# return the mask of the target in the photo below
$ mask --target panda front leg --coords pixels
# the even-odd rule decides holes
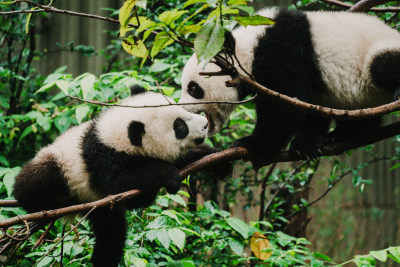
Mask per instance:
[[[94,211],[90,214],[89,219],[91,221],[93,230],[94,231],[95,241],[94,249],[92,254],[91,261],[94,267],[117,267],[122,257],[126,238],[126,228],[125,209],[123,204],[117,204],[112,207],[102,208]]]
[[[300,128],[306,117],[305,113],[300,112],[289,107],[265,99],[257,102],[257,122],[253,133],[249,136],[237,140],[231,147],[243,147],[249,150],[253,154],[263,156],[267,156],[276,154],[287,146],[288,143],[295,133]]]
[[[291,142],[290,149],[293,152],[310,159],[316,159],[322,155],[320,149],[324,142],[328,131],[330,123],[330,119],[322,117],[312,115],[308,114],[301,127],[296,134],[294,140]]]

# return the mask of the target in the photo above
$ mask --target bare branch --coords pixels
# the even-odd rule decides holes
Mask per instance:
[[[148,105],[138,106],[124,105],[107,103],[98,101],[84,100],[84,99],[73,96],[67,95],[69,98],[77,100],[81,102],[97,105],[104,106],[115,107],[136,108],[155,108],[159,107],[176,106],[200,105],[207,104],[242,104],[250,102],[254,100],[257,96],[258,95],[256,95],[249,99],[240,101],[208,101],[200,102],[178,103],[174,103],[155,105]]]
[[[346,8],[348,8],[350,12],[363,12],[369,10],[367,11],[380,12],[399,12],[400,10],[400,8],[398,7],[386,7],[376,8],[372,6],[374,6],[383,4],[386,2],[390,2],[388,1],[374,1],[379,3],[371,5],[370,8],[360,11],[358,9],[361,8],[356,6],[362,4],[359,2],[355,5],[348,4],[340,1],[334,0],[318,0],[329,4]]]
[[[396,111],[400,110],[400,100],[387,104],[373,108],[360,109],[354,110],[343,110],[331,108],[324,107],[319,105],[310,104],[301,100],[294,98],[288,96],[274,91],[258,83],[243,75],[239,75],[238,77],[230,81],[229,82],[228,86],[237,86],[241,83],[247,86],[252,90],[262,96],[272,99],[272,100],[281,102],[303,111],[320,116],[334,118],[340,120],[353,120],[362,119],[380,116]]]
[[[358,2],[347,11],[352,12],[364,12],[369,10],[373,7],[375,6],[384,4],[391,1],[392,0],[362,0]],[[398,10],[395,11],[400,11],[400,9]]]

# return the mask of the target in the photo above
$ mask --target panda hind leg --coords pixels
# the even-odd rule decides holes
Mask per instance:
[[[328,134],[326,142],[338,142],[354,138],[363,134],[369,131],[377,128],[381,126],[382,122],[382,117],[378,117],[374,118],[370,118],[361,120],[343,121],[336,121],[336,126],[334,130]]]
[[[94,267],[116,267],[118,266],[123,254],[123,249],[125,244],[126,234],[126,228],[125,209],[122,204],[117,204],[110,208],[103,208],[93,211],[89,218],[91,222],[95,237],[95,244],[91,260]]]
[[[324,143],[328,130],[329,130],[330,120],[326,118],[312,115],[307,115],[307,116],[302,125],[296,134],[290,146],[290,151],[299,155],[313,160],[318,158],[322,155],[321,148]]]

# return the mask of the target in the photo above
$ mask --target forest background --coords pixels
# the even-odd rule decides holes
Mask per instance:
[[[130,230],[122,266],[166,265],[170,266],[233,265],[253,265],[263,263],[285,265],[301,264],[322,266],[350,261],[354,263],[372,265],[389,257],[385,266],[400,262],[400,251],[396,246],[400,245],[400,190],[398,137],[392,137],[384,141],[348,152],[341,156],[325,157],[315,161],[306,160],[289,163],[272,164],[256,171],[252,170],[250,162],[236,161],[233,176],[223,182],[200,172],[191,176],[178,195],[166,195],[162,192],[154,205],[144,210],[129,212]],[[161,91],[177,100],[180,95],[180,74],[186,61],[192,53],[191,49],[178,43],[162,43],[162,48],[144,63],[138,54],[132,56],[122,47],[123,39],[118,37],[119,28],[118,15],[124,1],[64,1],[58,0],[51,4],[61,10],[67,10],[113,18],[118,23],[85,17],[48,12],[8,14],[0,14],[0,109],[0,199],[12,200],[12,184],[22,165],[34,156],[36,151],[48,144],[69,127],[94,117],[105,107],[67,98],[65,92],[85,100],[113,102],[128,95],[127,82],[134,80],[146,86],[149,90]],[[9,235],[17,234],[23,241],[3,235],[0,239],[0,262],[7,266],[61,266],[80,266],[89,262],[93,241],[88,223],[79,219],[67,225],[63,233],[63,222],[59,220],[48,226],[49,232],[42,241],[44,230],[27,235],[25,225],[2,230]],[[222,15],[229,17],[252,15],[251,5],[256,10],[265,6],[275,5],[302,10],[347,10],[353,3],[331,1],[255,1],[239,8],[233,8],[233,1],[193,1],[165,0],[147,2],[146,8],[138,7],[138,14],[157,22],[165,11],[186,10],[175,21],[181,23],[187,19],[187,39],[193,41],[204,20],[223,3],[231,9]],[[227,149],[237,138],[248,134],[254,127],[255,114],[253,103],[246,103],[238,108],[231,117],[229,124],[221,133],[209,138],[207,143],[221,149]],[[399,1],[392,1],[378,7],[384,10],[372,13],[394,27],[399,28],[399,10],[390,10],[399,6]],[[28,1],[6,4],[2,0],[0,10],[5,13],[31,9],[36,6]],[[24,214],[23,209],[2,206],[0,210],[0,221]],[[155,44],[157,39],[150,34],[143,44],[147,47]],[[387,123],[398,120],[398,113],[385,116]],[[50,1],[32,1],[46,6]]]

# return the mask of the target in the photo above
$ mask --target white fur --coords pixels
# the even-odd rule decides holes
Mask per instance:
[[[380,89],[373,85],[369,72],[369,67],[374,56],[383,50],[400,49],[400,33],[386,25],[378,19],[368,15],[342,12],[306,12],[309,22],[315,51],[318,58],[323,78],[328,88],[322,99],[315,99],[314,103],[329,107],[345,109],[353,109],[377,106],[392,101],[394,95]],[[233,88],[226,87],[225,82],[230,80],[230,76],[220,76],[206,77],[198,75],[199,71],[209,72],[221,70],[216,64],[210,63],[203,69],[202,64],[198,64],[195,53],[187,63],[182,74],[182,95],[180,103],[198,102],[219,100],[224,101],[238,101],[237,91]],[[247,72],[252,73],[252,63],[254,59],[254,50],[257,44],[259,36],[264,33],[266,28],[272,26],[249,26],[239,28],[233,31],[236,42],[236,54],[241,64]],[[222,123],[218,124],[217,115],[226,119],[235,107],[233,104],[230,108],[222,108],[218,105],[203,104],[184,107],[193,112],[205,111],[216,123],[216,131],[222,128]],[[187,92],[187,86],[190,81],[196,81],[205,91],[205,98],[200,100],[191,97]],[[266,8],[258,13],[274,20],[277,8]],[[238,70],[243,74],[236,61],[235,64]]]
[[[163,107],[151,108],[137,108],[115,107],[111,108],[102,114],[98,120],[97,125],[99,136],[103,143],[114,148],[118,151],[123,151],[129,154],[158,158],[171,162],[184,153],[195,146],[194,139],[199,138],[205,138],[207,130],[205,127],[208,121],[205,117],[188,112],[180,106],[172,105]],[[131,97],[122,102],[121,105],[139,106],[154,105],[164,105],[175,101],[160,94],[148,92],[148,93]],[[139,147],[132,145],[128,137],[128,124],[133,121],[139,121],[145,124],[145,133],[142,140],[143,145]],[[173,128],[173,124],[176,118],[180,118],[185,121],[189,129],[189,136],[181,140],[176,138]]]
[[[190,149],[195,147],[194,139],[199,138],[205,138],[207,134],[207,119],[202,116],[190,113],[179,106],[166,106],[168,107],[146,108],[137,108],[113,107],[105,111],[94,121],[81,124],[70,129],[56,139],[54,143],[40,150],[32,161],[45,161],[50,155],[57,159],[57,163],[62,169],[67,180],[68,186],[72,195],[82,202],[94,201],[102,197],[90,188],[89,181],[89,176],[82,156],[81,141],[90,123],[95,123],[97,128],[100,140],[105,144],[116,149],[118,151],[123,151],[131,155],[136,155],[157,158],[172,162],[179,156],[185,153]],[[148,92],[146,93],[128,98],[120,104],[133,106],[156,105],[173,103],[173,99],[167,99],[160,94]],[[145,124],[145,133],[143,137],[143,146],[139,147],[131,145],[128,136],[128,124],[133,121],[139,121]],[[184,139],[180,140],[176,138],[173,126],[174,120],[179,117],[184,120],[189,128],[189,135]]]

